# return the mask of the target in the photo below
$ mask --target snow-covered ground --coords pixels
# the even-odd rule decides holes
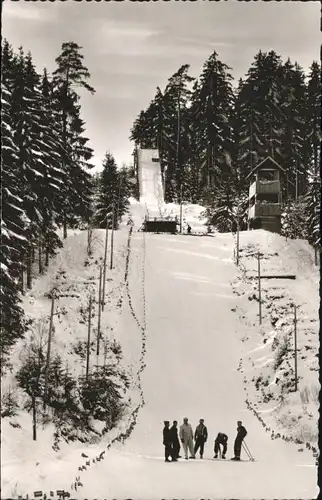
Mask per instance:
[[[318,396],[320,388],[318,377],[319,322],[318,318],[319,302],[319,269],[315,266],[313,249],[303,240],[287,240],[282,236],[261,230],[240,233],[240,265],[241,273],[234,284],[235,293],[240,298],[237,311],[243,323],[249,327],[247,333],[243,330],[241,335],[245,351],[241,361],[240,367],[244,377],[250,401],[269,428],[269,433],[274,436],[278,434],[310,449],[316,454],[318,435]],[[294,275],[296,279],[261,279],[262,323],[259,327],[258,280],[253,278],[258,274],[258,252],[260,252],[261,276],[279,276]],[[297,356],[298,390],[290,393],[295,387],[294,337],[294,305],[296,305]]]
[[[141,499],[174,498],[312,498],[317,496],[316,466],[312,451],[281,439],[271,439],[271,434],[250,407],[258,403],[251,378],[258,368],[251,366],[269,363],[270,349],[263,342],[263,337],[272,338],[268,295],[273,291],[263,282],[263,323],[260,329],[257,324],[258,302],[247,297],[256,293],[256,282],[246,279],[245,274],[256,273],[256,260],[246,254],[259,248],[269,260],[263,260],[262,268],[269,264],[269,270],[294,272],[298,278],[291,283],[272,283],[273,288],[282,285],[282,294],[299,305],[299,349],[303,349],[300,339],[316,317],[318,296],[316,272],[310,262],[310,251],[304,242],[288,242],[283,238],[260,230],[241,234],[241,267],[235,265],[235,238],[230,234],[217,234],[207,237],[143,233],[139,231],[147,206],[132,200],[130,217],[134,223],[133,232],[124,224],[116,234],[116,266],[110,277],[111,302],[104,313],[103,325],[113,327],[112,335],[123,344],[124,359],[134,376],[132,408],[138,408],[135,418],[129,413],[119,426],[97,443],[65,445],[58,453],[51,449],[50,429],[44,430],[36,443],[32,441],[30,416],[23,412],[16,419],[21,425],[20,429],[13,428],[7,418],[2,421],[2,496],[12,498],[39,490],[45,493],[63,488],[71,493],[71,498],[86,499],[137,498]],[[39,278],[25,300],[26,311],[35,317],[49,313],[50,301],[43,295],[52,285],[61,266],[65,272],[58,280],[67,292],[71,288],[78,297],[68,297],[59,305],[67,310],[60,323],[55,321],[57,341],[59,332],[68,335],[75,327],[78,307],[87,303],[88,287],[97,287],[99,258],[103,256],[103,231],[96,231],[95,257],[91,266],[84,267],[86,248],[86,232],[70,236],[58,257],[51,262],[47,274]],[[182,420],[186,415],[194,428],[202,417],[210,432],[203,460],[181,460],[174,464],[164,464],[162,438],[163,420]],[[256,460],[250,463],[242,453],[243,462],[213,461],[213,440],[220,430],[229,436],[227,458],[232,456],[237,420],[242,420],[248,432],[247,443]],[[306,385],[317,384],[317,372],[304,365],[304,360],[299,362],[300,390]],[[187,221],[197,228],[203,223],[197,218],[203,208],[185,205]],[[274,428],[274,420],[268,411],[262,418]],[[306,338],[311,338],[312,350],[318,346],[313,330]],[[22,343],[17,343],[13,353],[13,361],[18,357]],[[76,335],[85,335],[87,325],[80,325]],[[120,433],[124,434],[125,440],[110,442]],[[174,214],[179,213],[179,207],[165,207]],[[127,433],[132,421],[133,433]],[[159,200],[151,199],[152,207]],[[115,307],[121,297],[121,307]],[[314,416],[311,422],[317,424]]]

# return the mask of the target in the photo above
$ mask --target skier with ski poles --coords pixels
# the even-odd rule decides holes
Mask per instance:
[[[234,445],[234,457],[230,460],[240,461],[241,449],[243,441],[247,434],[247,432],[241,421],[237,421],[237,434]]]
[[[227,447],[228,437],[227,435],[221,432],[219,432],[215,440],[214,445],[214,454],[215,452],[214,458],[217,459],[218,457],[218,452],[222,459],[223,459],[227,458],[225,456],[227,451]],[[223,450],[221,452],[221,445],[223,446]]]
[[[204,451],[204,446],[206,442],[208,437],[208,433],[207,428],[204,424],[204,419],[199,419],[199,424],[196,428],[195,433],[195,440],[194,455],[196,454],[199,448],[200,448],[200,457],[202,460]]]

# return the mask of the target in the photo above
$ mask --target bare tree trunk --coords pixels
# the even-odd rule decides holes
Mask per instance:
[[[30,289],[32,288],[32,247],[30,243],[29,244],[27,252],[27,263],[26,261],[27,267],[27,288]]]
[[[21,257],[21,264],[19,272],[19,287],[22,294],[24,294],[24,254],[22,254]]]
[[[260,258],[260,254],[258,251],[258,257],[257,255],[258,263],[258,292],[259,310],[259,323],[261,326],[262,322],[262,316],[261,297],[261,277]]]
[[[35,249],[33,246],[31,252],[31,256],[32,264],[36,263],[35,262]]]
[[[122,176],[123,175],[119,174],[120,176],[118,190],[117,206],[116,211],[116,224],[118,228],[119,218],[119,212],[120,198],[121,192],[122,180]]]
[[[67,222],[66,218],[64,218],[63,225],[63,239],[66,239],[67,237]]]
[[[50,362],[51,349],[52,333],[53,324],[54,304],[54,293],[52,290],[52,301],[51,308],[50,321],[48,337],[47,356],[45,369],[45,373],[44,394],[44,405],[43,403],[44,411],[46,408],[46,400],[48,389],[48,378]]]
[[[32,408],[33,426],[33,440],[36,441],[37,439],[37,425],[36,421],[37,419],[36,402],[36,398],[34,394],[33,393],[32,400]]]
[[[103,279],[102,301],[102,310],[104,310],[105,300],[105,293],[106,279],[106,275],[107,257],[108,237],[108,225],[109,221],[107,216],[106,229],[105,241],[104,260]]]
[[[111,242],[110,259],[110,270],[114,269],[113,268],[113,261],[114,243],[114,233],[115,215],[115,210],[114,201],[113,203],[112,222]]]
[[[89,301],[89,305],[88,324],[88,333],[87,348],[86,367],[86,380],[88,379],[89,369],[89,363],[90,351],[90,347],[91,327],[91,320],[92,302],[92,298],[90,294]]]
[[[97,356],[99,355],[100,345],[100,334],[101,314],[101,301],[102,281],[102,266],[100,266],[99,286],[98,306],[98,318],[97,337]]]
[[[87,254],[88,256],[92,255],[92,246],[91,248],[92,242],[92,235],[93,231],[90,225],[90,222],[88,222],[87,242]]]
[[[50,247],[46,246],[45,259],[45,266],[48,267],[49,263],[49,248]]]
[[[38,248],[38,257],[39,273],[42,274],[43,274],[42,256],[42,245],[41,240],[39,237]]]
[[[181,95],[180,90],[178,94],[178,98],[177,107],[178,105],[177,114],[177,135],[176,154],[176,158],[177,162],[176,169],[177,167],[176,178],[176,183],[178,183],[178,176],[180,176],[180,185],[182,185],[182,174],[180,168],[180,142],[181,136],[180,138],[181,126],[181,117],[180,113],[181,113],[180,99]],[[178,195],[178,190],[177,193]]]

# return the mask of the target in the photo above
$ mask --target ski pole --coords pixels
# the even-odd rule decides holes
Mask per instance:
[[[244,444],[244,449],[246,450],[251,461],[254,461],[254,457],[252,455],[246,442],[242,443]]]
[[[245,452],[249,459],[250,459],[250,456],[248,451],[244,443],[242,443],[242,446]]]
[[[253,458],[248,446],[246,442],[244,442],[244,445],[247,450],[249,455],[250,455],[251,458]]]

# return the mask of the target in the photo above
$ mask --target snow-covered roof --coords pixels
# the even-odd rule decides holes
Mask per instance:
[[[246,180],[250,178],[255,172],[261,169],[263,170],[263,167],[266,166],[267,162],[269,164],[271,164],[271,166],[270,170],[275,170],[277,169],[284,173],[286,173],[286,172],[274,159],[269,156],[265,158],[265,159],[252,169],[252,171],[247,175]]]

